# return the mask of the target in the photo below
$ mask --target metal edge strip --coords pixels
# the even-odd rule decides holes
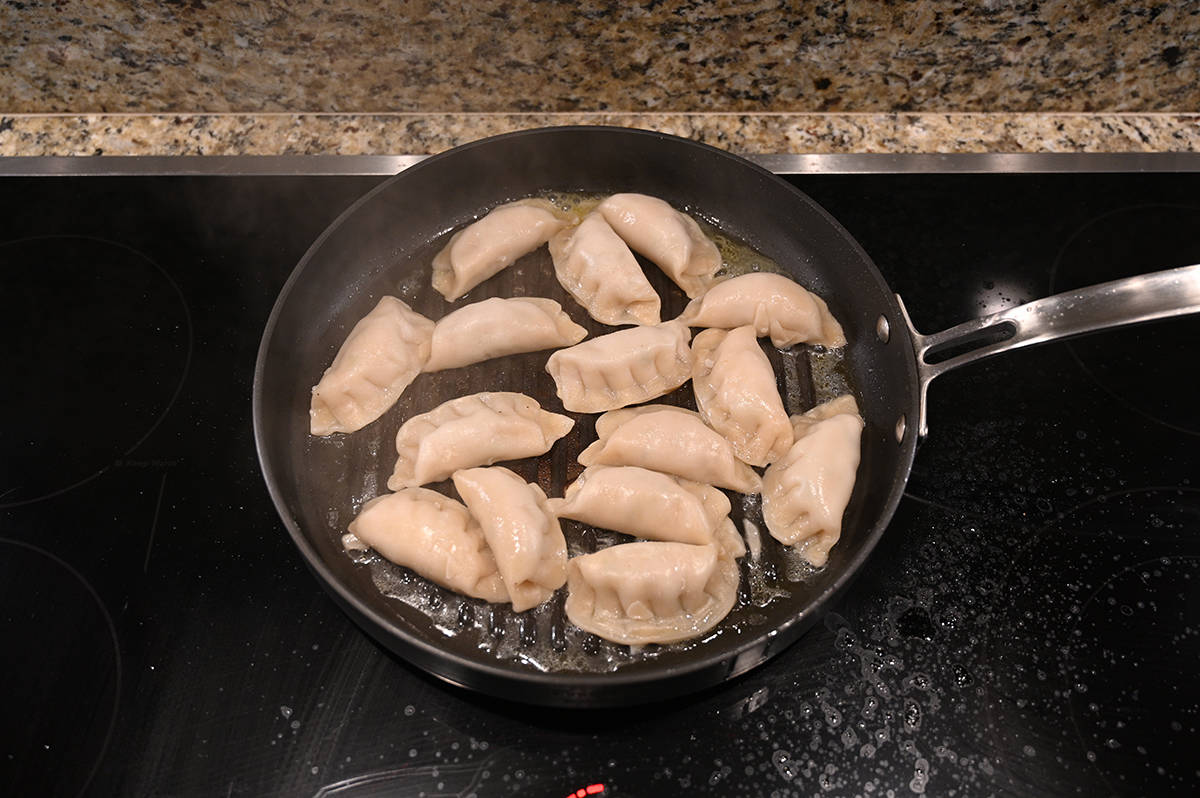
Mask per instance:
[[[0,158],[0,176],[271,176],[316,176],[393,175],[425,159],[424,155],[375,156],[300,155],[268,156],[247,155],[238,156],[19,156]]]
[[[776,174],[901,174],[1084,173],[1200,172],[1200,153],[1173,153],[953,153],[943,154],[921,153],[825,154],[798,155],[794,154],[768,154],[747,157]]]
[[[747,159],[777,174],[977,174],[1000,173],[1153,173],[1200,172],[1200,152],[1179,153],[995,153],[909,154],[887,153],[855,154],[743,154]],[[309,176],[392,175],[428,157],[423,155],[287,155],[273,156],[17,156],[0,158],[0,177],[109,176]]]

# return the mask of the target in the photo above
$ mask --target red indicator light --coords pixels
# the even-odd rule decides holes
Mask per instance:
[[[585,798],[586,794],[587,794],[584,788],[579,788],[575,794],[576,798]]]
[[[599,795],[605,791],[605,785],[602,783],[597,783],[586,786],[586,788],[580,788],[572,793],[568,793],[566,798],[585,798],[591,796]]]
[[[586,789],[586,795],[593,795],[598,794],[604,791],[604,785],[600,783],[589,785]]]

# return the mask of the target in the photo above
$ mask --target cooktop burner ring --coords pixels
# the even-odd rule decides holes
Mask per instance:
[[[0,508],[19,506],[63,494],[93,479],[129,457],[153,434],[181,395],[191,364],[194,336],[190,307],[182,290],[166,269],[145,253],[119,241],[84,235],[31,236],[0,242],[0,276],[3,280],[9,310],[0,320],[0,334],[13,343],[6,352],[7,367],[17,387],[0,397],[6,417],[21,420],[0,432],[0,444],[11,453],[0,472]]]
[[[1143,203],[1114,209],[1094,217],[1079,226],[1060,247],[1049,270],[1051,293],[1157,270],[1200,263],[1200,241],[1176,234],[1178,230],[1200,229],[1200,206],[1174,203]],[[1147,419],[1184,434],[1200,436],[1200,429],[1189,421],[1189,412],[1179,406],[1188,400],[1178,396],[1179,367],[1195,355],[1181,351],[1180,342],[1189,336],[1179,334],[1179,330],[1196,330],[1200,321],[1191,316],[1106,332],[1064,342],[1065,349],[1080,368],[1093,382],[1125,407]],[[1132,365],[1136,362],[1142,371],[1135,373]]]
[[[1108,607],[1095,602],[1111,584],[1124,588],[1112,594],[1118,602],[1131,601],[1132,588],[1152,593],[1171,578],[1166,570],[1183,564],[1192,571],[1200,560],[1200,544],[1192,533],[1200,513],[1200,489],[1163,486],[1122,490],[1092,497],[1031,532],[1027,540],[1012,552],[984,644],[987,659],[1004,679],[990,683],[989,724],[1008,735],[992,742],[997,748],[1011,753],[1010,765],[1019,772],[1040,756],[1039,776],[1071,782],[1070,767],[1085,767],[1106,784],[1138,778],[1144,793],[1159,794],[1173,774],[1141,770],[1143,765],[1181,760],[1174,749],[1165,756],[1160,749],[1172,744],[1161,739],[1138,759],[1114,746],[1100,747],[1090,741],[1109,721],[1136,729],[1173,708],[1186,715],[1200,705],[1186,695],[1189,685],[1179,667],[1168,673],[1147,673],[1167,663],[1190,661],[1188,654],[1200,646],[1200,636],[1188,631],[1197,625],[1182,612],[1158,615],[1159,606],[1136,607],[1128,617],[1141,623],[1113,624],[1095,616]],[[1170,600],[1187,608],[1200,586],[1189,574],[1175,582],[1188,583],[1185,593]],[[1175,648],[1167,650],[1158,631],[1174,634]],[[1140,584],[1127,583],[1131,574],[1141,577],[1143,570],[1148,574]],[[1129,690],[1143,698],[1134,705],[1125,699]],[[1200,722],[1179,730],[1195,735]],[[1155,629],[1153,639],[1143,639],[1145,629]],[[1112,605],[1125,618],[1121,603]],[[1080,699],[1090,715],[1080,712]]]
[[[115,622],[99,594],[86,577],[66,561],[39,545],[8,538],[0,538],[0,547],[15,549],[0,559],[11,572],[0,584],[5,590],[5,638],[9,646],[8,656],[17,661],[26,651],[24,663],[8,662],[5,669],[6,683],[12,689],[6,704],[5,719],[19,729],[26,754],[16,762],[17,772],[5,775],[5,783],[21,785],[20,768],[37,784],[44,778],[35,771],[51,767],[56,771],[56,794],[71,786],[82,795],[94,779],[114,736],[123,687],[123,669],[120,642]],[[75,713],[47,713],[36,703],[47,689],[71,704]],[[112,661],[111,681],[105,676],[105,648]],[[89,626],[83,622],[98,620],[103,623]],[[39,764],[38,755],[51,758]]]
[[[1132,687],[1133,703],[1125,702],[1117,710],[1132,708],[1133,722],[1118,719],[1110,725],[1103,712],[1120,689],[1130,685],[1119,669],[1145,670],[1161,666],[1161,657],[1174,655],[1185,664],[1189,657],[1179,657],[1179,637],[1195,637],[1194,631],[1176,635],[1176,648],[1166,654],[1162,645],[1157,646],[1153,663],[1135,650],[1110,651],[1106,645],[1088,652],[1090,638],[1079,628],[1090,618],[1100,641],[1104,626],[1138,626],[1143,634],[1153,638],[1164,612],[1178,611],[1181,619],[1187,607],[1171,606],[1174,601],[1186,605],[1188,599],[1183,592],[1168,597],[1161,586],[1174,575],[1177,587],[1181,587],[1179,570],[1183,567],[1182,582],[1200,583],[1200,555],[1184,554],[1151,558],[1129,565],[1107,579],[1084,601],[1074,619],[1065,665],[1078,679],[1068,697],[1068,713],[1078,741],[1091,767],[1116,792],[1129,785],[1118,784],[1124,774],[1116,773],[1096,751],[1133,760],[1144,767],[1150,767],[1148,747],[1159,749],[1184,735],[1179,758],[1164,757],[1156,750],[1159,761],[1183,761],[1185,750],[1193,750],[1197,729],[1195,708],[1174,705],[1175,715],[1158,729],[1137,728],[1137,724],[1151,723],[1158,718],[1139,717],[1136,708],[1147,703],[1154,709],[1156,702],[1142,701],[1142,686]],[[1088,683],[1081,679],[1102,680],[1107,676],[1110,683],[1097,697],[1094,690],[1079,690]],[[1151,678],[1145,680],[1152,693],[1162,690],[1164,685]],[[1108,617],[1092,618],[1098,608],[1102,614],[1110,606],[1117,613]],[[1161,766],[1150,775],[1162,777],[1169,776]],[[1191,714],[1189,725],[1177,719]],[[1144,744],[1131,745],[1130,736]],[[1194,743],[1186,742],[1189,731]],[[1145,600],[1134,600],[1140,593]]]

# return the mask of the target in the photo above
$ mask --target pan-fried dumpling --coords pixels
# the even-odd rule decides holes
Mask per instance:
[[[657,265],[690,297],[700,296],[712,282],[722,263],[720,252],[691,217],[678,211],[661,199],[637,193],[624,193],[610,196],[600,203],[598,209],[616,233],[633,249]]]
[[[762,502],[763,517],[771,535],[784,544],[797,547],[803,557],[815,566],[824,566],[830,550],[840,538],[842,519],[854,485],[860,457],[860,441],[864,424],[852,395],[843,395],[792,418],[795,442],[785,456],[770,466],[765,472]]]
[[[515,298],[492,298],[467,305],[445,316],[436,323],[432,335],[430,355],[423,371],[432,372],[460,367],[502,356],[572,345],[586,337],[587,331],[572,321],[557,302],[546,298],[519,297]]]
[[[581,452],[577,460],[585,466],[602,465],[630,465],[671,474],[696,482],[727,488],[747,494],[761,493],[762,480],[754,470],[737,458],[728,440],[706,425],[695,411],[664,405],[647,405],[608,412],[598,418],[596,424],[598,439]]]
[[[412,310],[403,301],[391,296],[383,296],[372,311],[356,324],[341,346],[332,363],[312,390],[310,413],[310,430],[312,435],[325,436],[338,432],[349,433],[360,429],[378,418],[391,407],[421,370],[429,356],[434,323]]]
[[[608,547],[595,553],[573,558],[568,563],[568,593],[565,608],[568,619],[579,628],[613,642],[631,645],[675,642],[700,636],[714,627],[730,612],[737,598],[739,571],[735,560],[715,544],[701,546],[675,542],[636,542]]]
[[[568,217],[545,199],[524,199],[497,207],[482,218],[455,233],[448,243],[433,259],[432,286],[449,301],[454,301],[482,282],[544,244],[568,223]]]
[[[601,213],[592,211],[577,227],[562,230],[549,241],[549,247],[558,281],[594,319],[604,324],[615,326],[629,324],[654,325],[660,322],[660,298],[650,284],[629,247],[612,229]]]
[[[594,413],[623,407],[659,397],[677,388],[690,378],[692,367],[691,351],[688,346],[691,331],[684,325],[668,321],[660,325],[636,327],[593,338],[571,347],[554,352],[548,359],[546,370],[555,379],[557,394],[566,410],[575,412]]]
[[[423,488],[407,488],[395,493],[385,494],[367,502],[349,526],[349,532],[390,561],[409,568],[418,574],[446,588],[493,603],[509,602],[509,595],[497,569],[497,564],[478,523],[462,504],[435,491]]]
[[[845,345],[846,341],[842,328],[830,312],[824,300],[783,275],[761,272],[741,275],[715,284],[702,296],[689,303],[677,320],[692,327],[710,327],[730,329],[744,325],[753,325],[759,337],[770,335],[773,345],[782,348],[805,342],[835,348]]]
[[[460,469],[541,455],[572,428],[574,421],[568,417],[546,411],[531,397],[514,392],[483,392],[451,400],[426,413],[412,417],[400,427],[396,439],[398,458],[387,487],[392,490],[444,480]]]
[[[700,415],[709,425],[729,440],[737,457],[744,462],[762,467],[784,455],[793,442],[792,427],[777,388],[775,375],[768,359],[759,346],[753,326],[742,326],[733,330],[707,329],[698,334],[693,341],[693,387]]]
[[[520,612],[542,604],[566,581],[567,548],[558,521],[547,505],[546,495],[537,485],[528,483],[508,468],[470,468],[453,474],[454,485],[480,526],[494,556],[515,611]]]
[[[716,488],[670,475],[637,467],[594,466],[586,469],[565,491],[564,499],[550,499],[550,506],[557,515],[648,540],[673,541],[702,545],[714,542],[715,531],[728,517],[731,507],[728,498]]]

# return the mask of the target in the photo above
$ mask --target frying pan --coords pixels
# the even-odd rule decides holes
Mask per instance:
[[[897,508],[926,424],[925,398],[931,380],[951,369],[1001,351],[1107,327],[1200,311],[1200,265],[1143,276],[1025,304],[930,336],[920,335],[866,253],[838,223],[811,199],[771,173],[724,151],[664,134],[617,128],[570,127],[525,131],[475,142],[427,159],[378,186],[339,217],[308,250],[281,291],[262,336],[254,380],[253,411],[257,449],[268,490],[292,539],[317,578],[349,615],[390,651],[446,681],[511,700],[563,706],[617,706],[657,700],[705,688],[748,671],[787,647],[817,620],[859,572]],[[562,614],[562,595],[535,611],[521,614],[456,596],[377,558],[351,557],[340,539],[362,502],[381,492],[394,461],[393,436],[403,420],[453,397],[484,390],[514,390],[531,394],[548,410],[563,412],[544,367],[545,351],[419,377],[384,417],[353,435],[318,440],[307,433],[310,392],[350,329],[385,294],[398,295],[430,319],[487,296],[549,295],[593,334],[604,332],[558,287],[545,246],[450,305],[430,288],[430,261],[450,232],[501,203],[551,190],[595,194],[634,191],[661,197],[745,244],[825,299],[850,341],[835,370],[856,395],[866,424],[856,485],[845,515],[842,536],[823,569],[806,571],[766,535],[761,559],[744,558],[740,603],[712,635],[690,643],[634,650],[606,643],[569,625]],[[592,417],[572,413],[577,427],[545,457],[510,466],[555,496],[580,472],[575,456],[594,437]],[[764,346],[776,367],[789,412],[800,412],[820,398],[804,348],[785,354]],[[563,522],[574,555],[613,542],[602,532]],[[646,270],[663,298],[663,319],[677,316],[686,299],[652,267]],[[734,520],[761,521],[755,502],[734,496]],[[687,404],[687,386],[665,400]],[[454,495],[449,483],[431,486]]]

